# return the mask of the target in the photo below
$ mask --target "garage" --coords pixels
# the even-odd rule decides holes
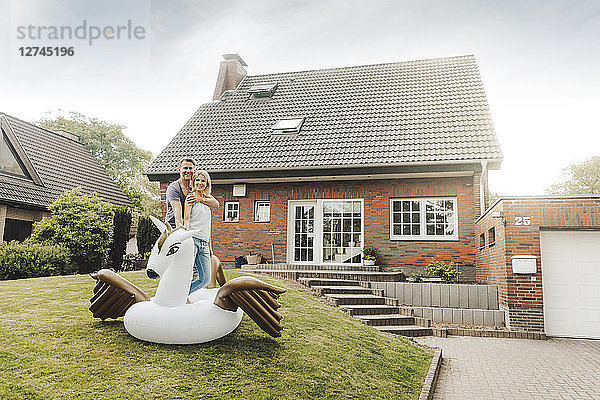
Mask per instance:
[[[541,255],[545,331],[548,336],[600,339],[600,231],[586,231],[569,230],[565,231],[540,231],[541,241],[540,245]]]

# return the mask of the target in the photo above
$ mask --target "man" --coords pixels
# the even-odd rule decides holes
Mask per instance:
[[[196,166],[195,160],[191,158],[183,158],[180,163],[179,172],[180,176],[178,180],[171,183],[168,187],[166,192],[167,210],[165,218],[166,222],[170,224],[174,229],[184,225],[183,214],[186,198],[190,192],[190,182]],[[215,199],[211,197],[202,201],[210,207],[213,208],[218,208],[220,203]],[[198,201],[194,195],[187,199],[192,204]]]
[[[183,158],[180,163],[179,170],[179,179],[169,184],[166,192],[167,210],[165,218],[166,222],[170,224],[173,228],[177,228],[183,225],[183,211],[186,198],[190,191],[190,181],[195,169],[196,163],[192,158]]]

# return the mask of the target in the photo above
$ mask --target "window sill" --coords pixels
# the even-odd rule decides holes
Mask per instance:
[[[222,222],[229,223],[236,223],[240,221],[238,220],[225,220]]]
[[[459,237],[405,237],[392,236],[391,235],[390,240],[395,241],[446,241],[459,241]]]
[[[269,220],[263,221],[257,220],[252,221],[255,223],[268,223],[272,222]]]

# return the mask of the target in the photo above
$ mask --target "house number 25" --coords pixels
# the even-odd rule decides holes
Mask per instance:
[[[531,223],[530,217],[515,217],[515,225],[520,226],[529,226]]]

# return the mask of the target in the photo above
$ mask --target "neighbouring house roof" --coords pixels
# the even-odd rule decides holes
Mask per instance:
[[[455,57],[340,68],[246,76],[236,90],[224,93],[220,100],[203,104],[153,162],[148,171],[149,178],[156,180],[176,172],[180,159],[188,155],[199,161],[200,166],[213,173],[239,173],[243,171],[265,172],[270,171],[393,167],[413,165],[430,165],[489,162],[489,168],[499,168],[502,157],[475,57],[468,55]],[[305,118],[298,134],[274,134],[273,127],[281,118]],[[272,97],[254,98],[248,90],[262,83],[277,83]]]
[[[36,208],[46,208],[64,192],[79,186],[84,193],[96,192],[103,200],[119,206],[133,206],[128,198],[111,179],[97,161],[82,144],[67,135],[42,128],[5,114],[0,113],[0,124],[3,136],[7,138],[23,167],[24,173],[30,177],[21,178],[0,172],[0,202]]]

